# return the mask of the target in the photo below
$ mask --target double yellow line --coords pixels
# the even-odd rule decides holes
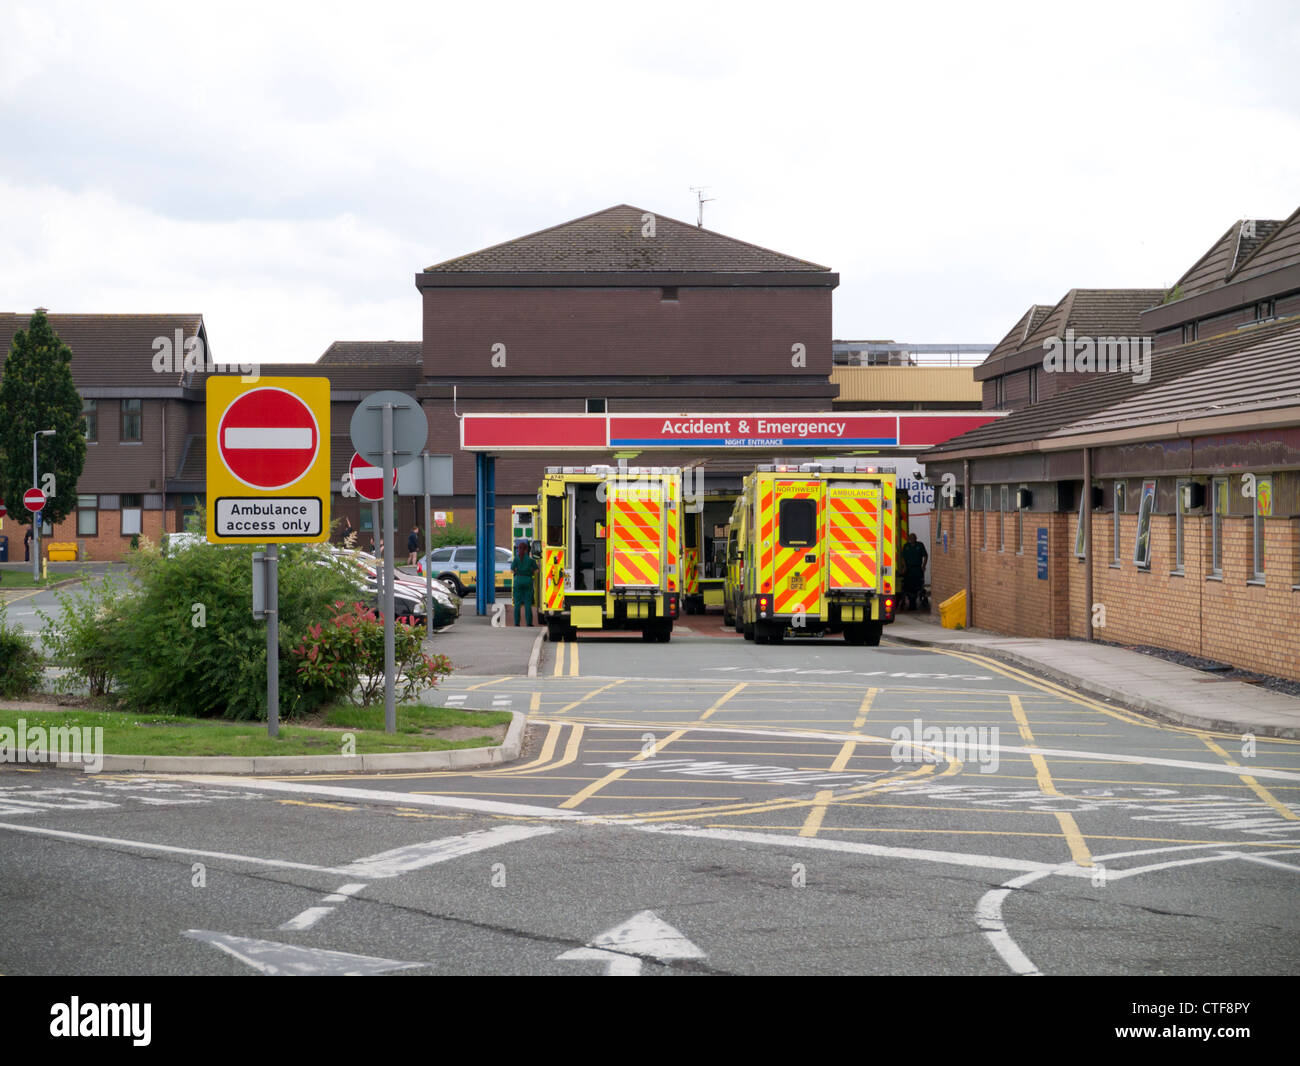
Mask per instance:
[[[564,676],[565,649],[570,648],[568,676],[573,677],[579,677],[579,654],[577,641],[562,641],[556,645],[556,658],[552,676],[557,677]]]

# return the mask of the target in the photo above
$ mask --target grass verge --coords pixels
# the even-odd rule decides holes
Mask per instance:
[[[354,734],[356,754],[454,749],[495,745],[499,743],[485,734],[448,740],[429,731],[459,726],[485,729],[510,722],[511,714],[404,705],[398,708],[397,734],[383,733],[383,710],[343,707],[330,710],[320,718],[325,728],[281,724],[278,739],[269,738],[265,724],[212,721],[172,715],[144,715],[127,712],[71,710],[64,712],[28,711],[0,709],[0,726],[15,730],[21,718],[27,729],[69,727],[103,728],[103,753],[127,755],[197,756],[342,755],[344,731]]]

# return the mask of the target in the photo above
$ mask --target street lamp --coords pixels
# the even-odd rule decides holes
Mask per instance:
[[[39,582],[40,574],[40,539],[41,515],[38,511],[33,516],[34,551],[32,560],[33,564],[33,579]],[[37,458],[38,438],[42,436],[50,436],[55,434],[55,429],[36,431],[33,435],[33,488],[39,488],[38,465]]]

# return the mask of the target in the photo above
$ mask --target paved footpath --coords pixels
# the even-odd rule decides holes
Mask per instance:
[[[1138,652],[1085,641],[1027,638],[1001,635],[977,629],[946,630],[927,617],[906,614],[886,629],[886,638],[894,642],[991,655],[1096,696],[1113,701],[1143,713],[1188,726],[1295,739],[1300,737],[1300,699],[1243,682],[1226,680]]]

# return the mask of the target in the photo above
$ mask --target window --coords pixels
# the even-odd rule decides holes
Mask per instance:
[[[600,414],[606,413],[607,409],[607,402],[605,398],[588,398],[586,401],[586,413],[591,414],[595,413]]]
[[[1009,510],[1009,486],[1003,485],[1000,489],[1000,505],[998,513],[998,548],[999,552],[1005,551],[1005,532],[1004,525],[1006,512]]]
[[[1212,483],[1211,512],[1211,576],[1221,578],[1223,573],[1222,565],[1223,561],[1222,550],[1223,517],[1228,513],[1229,489],[1227,478],[1213,478]]]
[[[93,494],[88,495],[80,494],[77,499],[77,523],[76,527],[78,536],[97,536],[97,518],[98,496]]]
[[[131,400],[123,399],[121,403],[121,433],[120,440],[124,443],[140,442],[142,438],[142,400],[137,399]]]
[[[549,495],[545,497],[544,516],[544,523],[546,530],[546,543],[552,545],[562,545],[564,540],[563,517],[564,496]]]
[[[1198,325],[1195,321],[1182,325],[1182,343],[1195,342],[1198,338]]]
[[[1029,404],[1036,404],[1038,400],[1038,367],[1031,367],[1029,370]]]
[[[780,501],[778,512],[778,542],[783,547],[807,547],[813,545],[816,539],[816,505],[815,500],[788,498]]]
[[[1174,568],[1174,573],[1183,574],[1184,570],[1185,517],[1186,513],[1183,490],[1184,486],[1191,483],[1180,479],[1175,486],[1175,505]]]
[[[97,401],[93,399],[83,399],[83,416],[85,424],[85,439],[87,443],[98,443],[98,428]]]
[[[438,567],[447,565],[451,563],[453,552],[453,548],[441,548],[434,551],[430,557],[431,566]]]
[[[684,547],[688,549],[694,549],[698,547],[697,523],[694,514],[688,513],[683,516],[684,520],[683,533]]]
[[[367,506],[362,505],[360,512],[360,519],[359,532],[373,532],[374,524],[375,505]]]
[[[678,287],[674,286],[670,286],[661,288],[661,301],[678,301]]]
[[[1255,321],[1262,321],[1275,318],[1275,300],[1269,299],[1258,303],[1254,305],[1253,313]]]
[[[1150,528],[1151,518],[1155,503],[1156,480],[1143,481],[1139,503],[1137,537],[1135,541],[1134,564],[1141,568],[1149,569],[1151,560]]]
[[[992,486],[986,485],[983,489],[982,541],[981,550],[987,550],[988,546],[989,522],[989,516],[992,510]]]
[[[1119,566],[1121,562],[1121,517],[1126,508],[1126,482],[1116,481],[1114,485],[1113,520],[1113,556],[1112,565]]]
[[[1272,488],[1271,477],[1263,476],[1256,479],[1254,509],[1252,524],[1253,554],[1253,569],[1252,580],[1265,581],[1265,519],[1272,516]]]
[[[120,535],[125,536],[136,535],[142,533],[142,497],[138,494],[121,494],[120,499]]]
[[[203,504],[204,498],[201,494],[181,494],[179,498],[181,509],[181,530],[188,532],[201,532],[198,524],[198,507]]]
[[[1002,409],[1006,405],[1005,386],[1005,380],[1003,376],[1000,376],[995,379],[995,408]]]
[[[1024,527],[1024,513],[1022,508],[1017,505],[1016,512],[1016,550],[1017,554],[1022,554],[1024,549],[1023,531]],[[1019,487],[1022,489],[1028,487],[1023,485]]]
[[[1074,552],[1076,557],[1083,558],[1086,554],[1089,545],[1087,535],[1090,524],[1090,513],[1088,509],[1091,493],[1091,484],[1081,484],[1076,529]]]

